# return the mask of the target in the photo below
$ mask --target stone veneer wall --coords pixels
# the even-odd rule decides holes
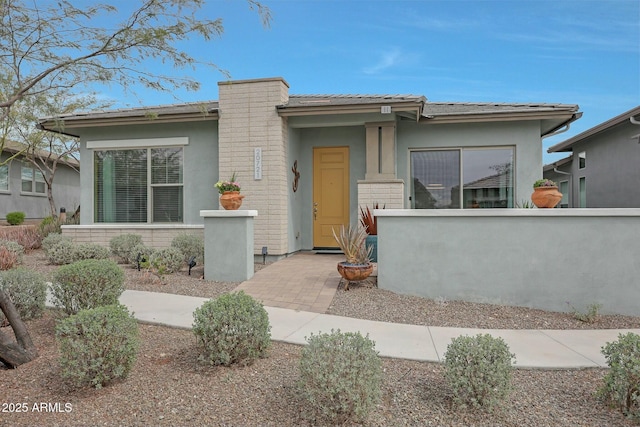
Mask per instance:
[[[145,245],[155,248],[164,248],[169,247],[173,238],[179,234],[184,233],[194,234],[204,237],[204,225],[165,225],[161,224],[137,225],[103,224],[95,224],[86,226],[80,225],[70,225],[62,226],[62,234],[69,236],[76,242],[81,243],[96,243],[108,248],[111,238],[123,234],[136,234],[141,235]]]
[[[358,181],[358,205],[363,208],[368,207],[372,209],[376,202],[381,209],[383,206],[387,209],[404,209],[404,181],[395,179],[397,180],[371,181]]]
[[[260,254],[262,246],[267,246],[269,254],[280,255],[289,253],[287,232],[288,214],[288,180],[287,171],[291,168],[286,164],[288,136],[286,120],[277,114],[276,106],[284,104],[288,101],[288,84],[281,78],[219,82],[219,161],[220,179],[228,179],[235,172],[241,187],[241,192],[245,197],[241,209],[257,210],[259,213],[255,220],[254,254]],[[262,148],[262,179],[254,179],[254,148]]]

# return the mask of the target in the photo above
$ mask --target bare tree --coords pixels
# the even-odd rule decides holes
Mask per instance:
[[[79,149],[79,139],[61,132],[53,133],[39,129],[35,126],[39,117],[58,117],[81,110],[85,111],[91,109],[108,107],[109,103],[99,103],[94,95],[71,96],[58,90],[51,90],[46,93],[41,93],[26,97],[14,103],[0,127],[0,139],[6,148],[8,141],[13,153],[3,164],[16,158],[29,163],[40,172],[43,178],[52,216],[56,216],[57,210],[53,192],[55,175],[61,163],[77,171],[79,163],[78,153]],[[65,125],[61,122],[57,127],[63,130]]]
[[[202,19],[197,15],[206,0],[142,0],[127,2],[125,7],[136,5],[124,20],[118,21],[116,7],[105,4],[74,6],[69,0],[0,0],[0,69],[8,72],[0,78],[9,85],[0,92],[0,124],[5,126],[13,107],[17,102],[26,98],[66,92],[71,96],[71,90],[97,83],[118,84],[128,91],[133,87],[140,85],[161,91],[173,91],[177,89],[198,90],[199,83],[187,75],[177,76],[164,75],[153,72],[153,67],[144,67],[151,61],[161,61],[182,69],[205,65],[226,73],[214,64],[198,60],[180,48],[180,43],[193,37],[209,40],[223,33],[222,19]],[[37,352],[20,317],[14,309],[7,294],[0,290],[0,308],[8,319],[16,335],[17,344],[12,342],[0,330],[0,360],[12,368],[37,357]],[[270,10],[256,0],[247,0],[250,7],[258,11],[264,25],[269,26],[271,19]],[[0,141],[0,153],[5,145],[3,137]],[[94,23],[111,23],[105,28]]]
[[[127,4],[138,4],[125,19],[105,28],[94,24],[114,21],[120,12],[112,5],[102,4],[75,6],[68,0],[44,1],[0,0],[0,68],[9,69],[14,86],[8,91],[0,94],[0,121],[6,118],[12,105],[22,98],[57,90],[69,90],[75,87],[94,83],[117,84],[128,90],[133,86],[140,85],[162,91],[173,91],[177,89],[198,90],[199,83],[187,75],[177,76],[163,75],[153,72],[153,67],[144,67],[147,62],[156,60],[171,64],[177,69],[194,68],[198,65],[206,65],[225,72],[212,63],[200,61],[180,48],[180,42],[196,37],[208,40],[222,34],[224,29],[220,18],[213,20],[202,18],[197,15],[206,0],[141,0]],[[247,0],[251,8],[257,10],[264,26],[269,26],[271,20],[270,9],[255,0]]]

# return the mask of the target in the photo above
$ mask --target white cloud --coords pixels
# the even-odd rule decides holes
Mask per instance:
[[[384,52],[379,60],[372,66],[364,68],[364,73],[369,74],[377,74],[383,71],[393,67],[398,63],[401,57],[400,51],[396,49],[388,52]]]

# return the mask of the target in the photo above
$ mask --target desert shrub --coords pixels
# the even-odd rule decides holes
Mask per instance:
[[[444,357],[445,377],[452,389],[456,403],[463,405],[470,404],[475,407],[485,407],[490,409],[505,398],[511,389],[512,359],[516,356],[510,352],[508,345],[500,338],[495,338],[488,334],[479,334],[473,337],[461,336],[453,339],[448,346]]]
[[[131,263],[135,260],[131,260],[130,257],[131,249],[135,246],[142,243],[142,236],[136,234],[128,233],[112,237],[109,244],[109,246],[111,251],[121,262],[126,263]]]
[[[640,422],[640,335],[629,332],[625,334],[619,334],[617,341],[608,343],[601,349],[610,368],[603,381],[604,383],[599,392],[600,397],[606,402],[620,409],[628,417]]]
[[[10,270],[16,266],[18,262],[18,256],[13,252],[6,248],[7,247],[0,246],[0,271]]]
[[[42,248],[47,254],[50,248],[59,242],[64,240],[65,241],[72,242],[72,238],[66,235],[59,233],[50,233],[42,239]]]
[[[86,259],[106,259],[110,258],[111,253],[109,249],[105,247],[95,243],[81,243],[73,245],[73,262]]]
[[[75,261],[76,253],[75,251],[76,245],[72,240],[60,239],[56,242],[50,245],[46,251],[47,258],[50,264],[61,265],[70,264]]]
[[[380,399],[382,378],[382,363],[375,349],[375,343],[367,337],[363,337],[360,333],[343,333],[331,330],[331,333],[324,333],[307,337],[308,345],[303,349],[300,364],[300,376],[298,387],[305,402],[306,416],[314,423],[335,425],[350,421],[363,422]]]
[[[38,273],[21,267],[0,273],[0,289],[6,292],[16,308],[22,320],[28,320],[40,317],[45,307],[47,285],[44,277]],[[0,309],[0,324],[4,323],[5,317]]]
[[[51,289],[52,301],[54,305],[61,308],[68,314],[74,314],[81,310],[94,308],[100,306],[116,304],[124,289],[124,274],[120,267],[114,261],[105,259],[87,259],[62,266],[55,272]]]
[[[15,256],[15,264],[21,264],[23,259],[24,252],[24,248],[20,244],[13,241],[7,240],[0,240],[0,249],[4,248],[7,251]]]
[[[156,250],[141,243],[133,246],[129,254],[128,258],[133,266],[137,266],[138,261],[138,257],[140,257],[140,267],[146,269],[150,267],[150,261],[151,257]]]
[[[91,386],[96,388],[100,388],[115,380],[126,378],[134,364],[139,346],[137,322],[123,305],[116,304],[81,311],[74,315],[60,320],[56,326],[56,337],[60,352],[59,361],[61,368],[62,377],[75,387]]]
[[[111,253],[109,249],[98,244],[92,243],[75,243],[68,237],[56,233],[52,233],[44,239],[43,243],[47,257],[50,263],[56,265],[61,265],[70,264],[77,261],[89,259],[106,259],[110,258]]]
[[[204,261],[204,241],[202,237],[197,235],[185,233],[181,233],[174,238],[171,243],[171,247],[177,248],[182,252],[184,263],[187,263],[191,257],[195,257],[195,261],[201,265]]]
[[[42,238],[46,238],[49,234],[54,233],[61,234],[61,224],[55,216],[49,216],[42,219],[38,226],[38,230]]]
[[[160,276],[173,273],[179,271],[183,264],[183,256],[181,251],[172,247],[156,250],[151,254],[149,260],[151,269]]]
[[[41,247],[41,237],[35,226],[24,226],[22,227],[5,227],[0,230],[0,239],[12,241],[21,245],[25,251],[30,251]]]
[[[241,291],[237,293],[224,294],[214,300],[209,300],[194,311],[194,318],[193,331],[202,350],[198,360],[213,365],[226,365],[239,364],[244,365],[251,364],[255,359],[265,356],[270,343],[270,327],[267,313],[262,304],[250,296]]]
[[[6,221],[11,225],[19,225],[23,223],[24,221],[26,216],[24,212],[20,212],[18,211],[16,212],[10,212],[6,214]]]
[[[572,315],[576,320],[587,323],[593,323],[597,321],[599,315],[599,311],[602,307],[602,304],[593,303],[587,306],[586,311],[582,312],[577,309],[572,305],[568,301],[567,303],[572,311]]]

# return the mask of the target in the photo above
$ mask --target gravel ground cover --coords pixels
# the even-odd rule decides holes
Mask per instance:
[[[125,381],[100,389],[69,390],[60,379],[56,348],[53,336],[56,314],[49,310],[43,318],[28,322],[29,329],[41,355],[38,359],[15,370],[0,370],[0,426],[90,426],[95,425],[152,426],[285,426],[310,425],[300,417],[301,402],[295,388],[301,347],[274,342],[267,357],[248,367],[238,368],[207,367],[198,363],[196,341],[191,331],[140,324],[141,347],[135,367]],[[384,358],[383,398],[365,425],[381,426],[633,426],[617,410],[606,407],[594,395],[606,371],[602,369],[556,370],[516,370],[513,381],[514,389],[503,406],[492,412],[459,408],[453,405],[451,392],[444,381],[442,368],[439,364]],[[401,296],[378,289],[354,286],[349,292],[338,291],[329,313],[379,320],[428,325],[493,328],[639,328],[640,319],[626,316],[601,316],[595,324],[582,324],[567,313],[550,313],[536,310],[449,301],[432,301]],[[186,270],[163,280],[123,265],[126,274],[127,288],[210,297],[232,290],[238,284],[203,281],[202,270],[197,268],[188,276]],[[39,250],[25,257],[25,265],[49,275],[57,268],[48,264]]]

